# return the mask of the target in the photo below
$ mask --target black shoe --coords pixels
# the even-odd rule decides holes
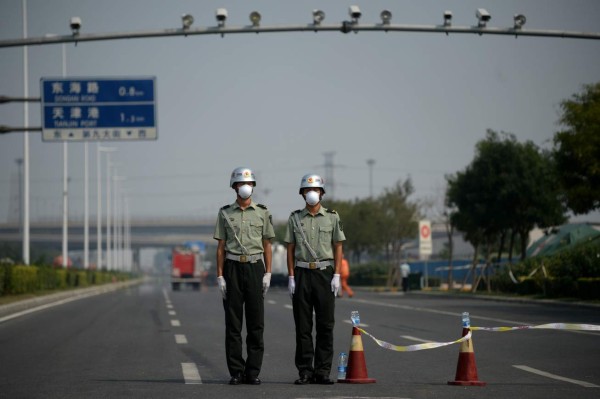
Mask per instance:
[[[232,376],[229,382],[230,385],[238,385],[242,383],[243,381],[243,375],[241,374],[237,374],[233,376]]]
[[[294,384],[299,385],[304,385],[309,384],[312,382],[312,378],[307,375],[301,375],[300,378],[294,381]]]
[[[315,375],[313,379],[313,383],[316,384],[326,385],[330,385],[334,384],[334,381],[329,378],[325,376],[319,375]]]
[[[261,384],[261,380],[257,377],[246,377],[245,381],[245,384],[254,385],[259,385]]]

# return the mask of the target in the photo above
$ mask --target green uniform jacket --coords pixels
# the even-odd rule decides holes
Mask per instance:
[[[225,251],[232,254],[241,255],[245,254],[235,237],[234,231],[243,246],[248,250],[247,255],[259,254],[264,252],[263,245],[263,240],[269,240],[275,237],[271,214],[264,205],[253,202],[243,211],[235,201],[233,204],[224,206],[219,212],[217,219],[213,238],[225,241]],[[224,212],[234,230],[233,230],[224,218]]]
[[[314,217],[306,208],[292,212],[289,218],[284,239],[286,243],[296,244],[294,258],[296,261],[309,262],[333,259],[334,257],[332,243],[346,240],[341,221],[339,215],[335,211],[326,209],[322,205],[317,213]],[[310,246],[316,253],[318,259],[314,259],[303,242],[303,238],[294,221],[296,212],[299,215],[301,226]]]

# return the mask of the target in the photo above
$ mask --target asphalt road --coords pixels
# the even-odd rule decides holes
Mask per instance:
[[[377,380],[374,384],[348,384],[296,386],[292,382],[298,376],[294,364],[294,327],[290,300],[285,289],[271,289],[266,298],[266,349],[260,386],[229,386],[224,350],[224,318],[220,295],[214,286],[199,292],[190,291],[171,292],[169,286],[159,281],[151,281],[139,285],[70,302],[0,322],[0,398],[192,398],[399,398],[595,398],[600,397],[600,332],[581,332],[561,330],[527,330],[507,332],[474,331],[473,341],[479,380],[488,383],[485,387],[451,387],[446,382],[454,380],[458,359],[459,345],[412,352],[397,352],[382,348],[367,336],[362,336],[368,374]],[[335,353],[349,350],[351,336],[350,311],[358,309],[365,330],[381,340],[397,345],[414,345],[423,341],[446,342],[461,338],[461,312],[470,311],[472,325],[492,327],[542,324],[556,322],[600,325],[600,308],[531,303],[514,303],[418,294],[356,292],[356,297],[339,299],[336,304]]]

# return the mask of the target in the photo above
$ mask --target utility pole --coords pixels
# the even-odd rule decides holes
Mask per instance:
[[[325,159],[324,167],[325,171],[325,182],[326,190],[330,199],[333,200],[335,197],[334,168],[333,157],[336,153],[331,151],[324,153]]]

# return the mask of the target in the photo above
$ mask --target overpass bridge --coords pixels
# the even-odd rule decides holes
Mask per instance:
[[[131,248],[136,249],[147,247],[172,247],[188,241],[203,241],[209,244],[212,243],[215,220],[205,220],[189,218],[163,218],[159,219],[132,219],[131,224]],[[53,221],[39,221],[30,223],[30,241],[31,245],[41,244],[59,249],[62,245],[62,219]],[[69,222],[68,231],[69,250],[83,250],[84,242],[84,225],[83,220],[74,220]],[[22,242],[22,231],[19,223],[0,224],[0,243],[17,243]],[[95,249],[97,240],[97,227],[95,218],[89,222],[89,249]],[[101,224],[103,246],[106,247],[106,224]]]

